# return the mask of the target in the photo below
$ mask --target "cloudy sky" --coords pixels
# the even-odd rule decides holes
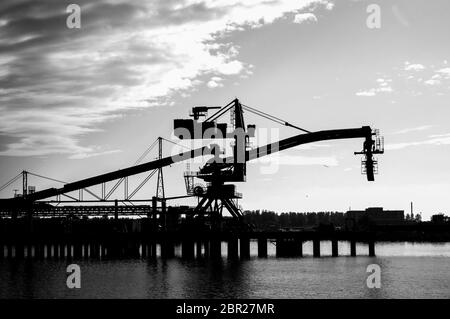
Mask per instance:
[[[361,149],[362,140],[331,141],[295,148],[264,162],[249,164],[247,182],[238,186],[245,196],[240,203],[244,209],[266,208],[278,211],[345,210],[349,208],[360,209],[370,206],[409,210],[409,202],[414,201],[416,212],[423,212],[424,219],[437,212],[450,213],[450,202],[446,199],[450,189],[450,115],[449,104],[450,82],[450,43],[448,39],[450,3],[445,0],[336,1],[316,0],[227,1],[199,0],[128,1],[123,0],[75,1],[81,8],[81,29],[69,29],[66,24],[68,2],[54,0],[40,1],[2,0],[0,6],[0,184],[5,183],[23,169],[62,180],[71,181],[131,165],[159,135],[172,140],[172,120],[187,117],[190,107],[197,105],[224,105],[237,96],[245,104],[285,119],[311,131],[372,125],[385,136],[386,153],[379,157],[379,174],[373,184],[360,174],[360,159],[352,154]],[[185,193],[182,173],[187,166],[179,164],[165,170],[167,195],[179,195]],[[367,7],[374,2],[381,8],[381,29],[372,29],[367,26]],[[247,115],[247,123],[254,123],[266,132],[276,128],[276,124]],[[300,132],[290,128],[281,128],[269,135],[273,138],[294,135]],[[40,189],[58,184],[30,177],[30,183]],[[138,195],[143,198],[154,194],[153,182]],[[9,187],[0,196],[8,197],[14,193]],[[132,180],[136,185],[145,175]],[[168,143],[165,151],[170,153],[171,147]]]

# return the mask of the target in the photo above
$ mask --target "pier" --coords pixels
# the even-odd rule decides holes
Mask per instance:
[[[317,231],[250,231],[246,232],[208,231],[155,231],[148,219],[135,220],[123,219],[106,219],[78,220],[70,222],[51,218],[35,220],[32,228],[27,224],[26,219],[14,220],[0,219],[0,225],[2,229],[0,239],[0,259],[10,258],[21,259],[27,258],[38,259],[50,258],[55,259],[100,259],[123,258],[175,258],[176,247],[180,248],[180,257],[184,259],[203,258],[216,259],[225,256],[230,259],[247,259],[251,257],[250,243],[254,242],[257,246],[256,258],[268,258],[268,245],[275,245],[275,255],[280,258],[291,257],[303,257],[303,247],[305,242],[312,241],[313,257],[318,259],[322,256],[321,243],[326,242],[331,244],[331,257],[339,257],[338,242],[347,241],[350,245],[350,256],[356,256],[356,247],[358,243],[363,243],[368,246],[367,256],[375,256],[375,235],[371,232],[329,231],[325,232]],[[223,243],[227,243],[224,250]]]

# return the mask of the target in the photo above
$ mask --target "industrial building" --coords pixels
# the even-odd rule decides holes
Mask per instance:
[[[381,207],[370,207],[363,210],[351,210],[347,211],[345,215],[348,226],[353,224],[354,225],[359,225],[363,224],[372,225],[401,225],[405,223],[404,210],[385,210]]]

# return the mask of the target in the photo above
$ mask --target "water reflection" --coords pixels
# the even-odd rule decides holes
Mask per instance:
[[[81,266],[81,289],[68,289],[66,285],[66,272],[67,262],[58,260],[36,260],[30,261],[4,260],[0,261],[0,298],[420,298],[450,298],[450,274],[448,270],[450,251],[450,244],[441,244],[381,243],[377,244],[377,257],[360,256],[356,257],[345,256],[336,258],[328,257],[326,242],[322,248],[324,257],[320,258],[309,257],[306,243],[305,258],[276,258],[272,255],[265,259],[254,257],[248,260],[231,261],[224,257],[218,260],[199,259],[187,261],[179,258],[147,260],[146,259],[101,261],[83,260],[75,262]],[[369,289],[366,284],[368,264],[379,264],[382,270],[382,289]],[[255,247],[252,243],[252,255],[256,256]],[[341,250],[345,253],[344,245]]]

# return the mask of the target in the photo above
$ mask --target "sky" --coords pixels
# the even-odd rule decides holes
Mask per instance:
[[[225,105],[236,97],[246,104],[312,131],[370,126],[378,129],[385,140],[385,154],[378,156],[379,172],[374,182],[368,182],[361,172],[360,157],[352,154],[363,149],[361,139],[321,142],[297,147],[248,165],[247,182],[237,185],[244,196],[239,202],[243,209],[267,209],[279,212],[296,211],[341,211],[377,206],[409,212],[411,201],[424,220],[439,212],[450,214],[450,171],[448,167],[450,155],[449,97],[450,91],[450,43],[448,39],[450,3],[445,0],[370,0],[275,0],[271,1],[197,0],[128,1],[122,0],[74,1],[80,8],[81,28],[68,28],[68,2],[53,0],[31,1],[3,0],[0,6],[0,185],[24,170],[65,181],[73,181],[132,165],[158,136],[179,142],[173,135],[173,118],[187,118],[191,107],[199,105]],[[301,133],[245,112],[246,123],[256,124],[258,129],[254,146]],[[164,169],[166,196],[185,195],[183,173],[187,168],[184,163]],[[148,198],[154,195],[156,182],[154,177],[135,197]],[[62,185],[30,176],[29,183],[39,189]],[[379,8],[379,28],[370,28],[374,11],[367,9],[374,4]],[[1,192],[0,197],[11,197],[19,182]],[[164,143],[165,156],[174,151],[174,144]],[[145,173],[130,180],[130,186],[137,185],[144,177]],[[112,198],[120,198],[124,192],[119,188]],[[157,157],[154,149],[145,160]],[[202,163],[192,163],[190,169],[197,169]],[[195,204],[195,200],[174,203]]]

